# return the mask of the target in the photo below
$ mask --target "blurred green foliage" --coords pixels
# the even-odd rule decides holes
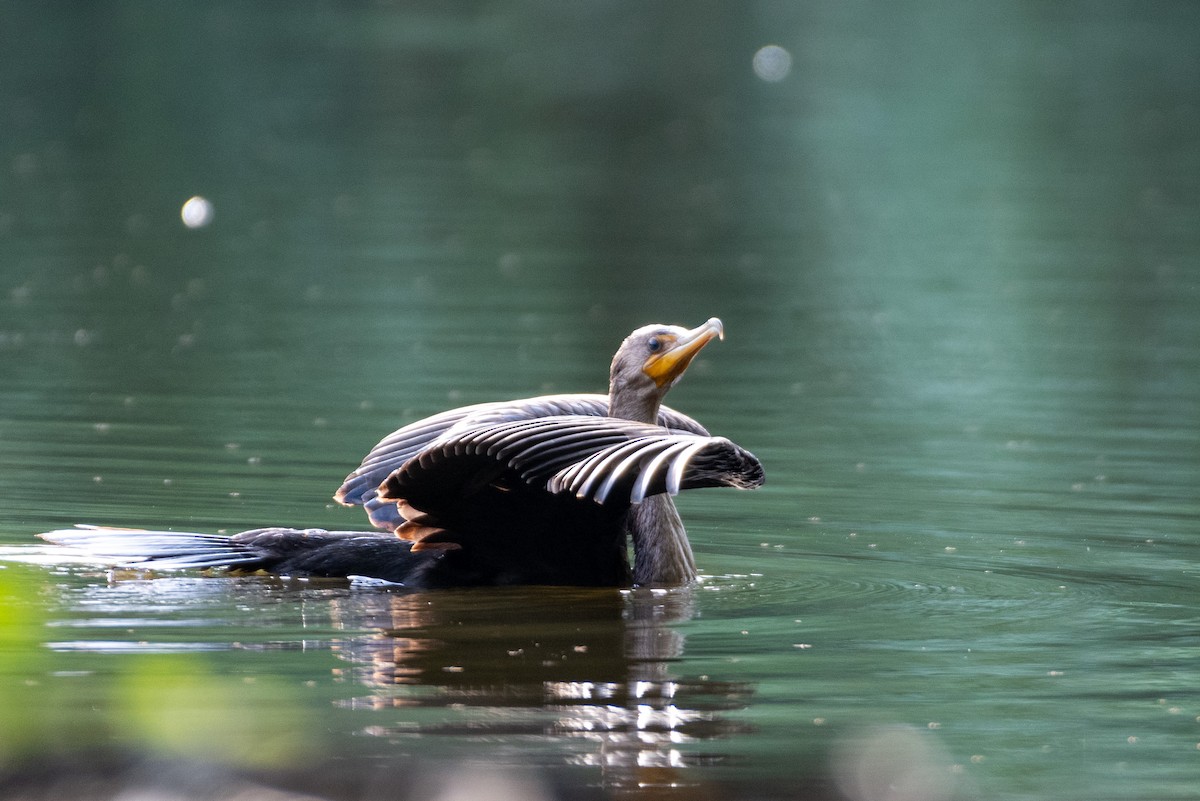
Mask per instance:
[[[307,709],[280,679],[272,677],[219,675],[213,662],[203,654],[59,654],[50,649],[51,623],[46,596],[53,589],[43,569],[11,564],[0,569],[0,765],[51,752],[62,754],[102,749],[119,749],[130,753],[189,758],[249,767],[285,765],[301,759],[314,748]],[[77,658],[87,658],[86,669],[72,670]]]

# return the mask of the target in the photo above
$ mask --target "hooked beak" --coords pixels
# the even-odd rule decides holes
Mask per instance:
[[[723,339],[723,323],[716,317],[710,319],[700,326],[670,338],[664,338],[665,350],[652,356],[645,361],[642,370],[660,387],[670,384],[682,375],[692,360],[706,344],[715,338]]]

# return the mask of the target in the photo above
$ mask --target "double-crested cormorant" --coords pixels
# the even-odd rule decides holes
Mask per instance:
[[[332,577],[363,576],[419,587],[522,584],[609,586],[684,584],[697,576],[693,553],[671,496],[683,489],[717,486],[755,488],[763,482],[763,467],[753,455],[725,438],[713,437],[695,420],[662,405],[662,399],[707,342],[724,335],[721,321],[713,318],[693,330],[656,324],[639,328],[625,339],[612,361],[609,394],[553,395],[453,409],[405,426],[379,442],[335,494],[341,504],[364,506],[374,526],[390,533],[260,528],[231,536],[84,527],[43,533],[44,539],[133,567],[160,569],[224,567],[284,575]],[[635,554],[631,573],[627,557],[630,538]]]

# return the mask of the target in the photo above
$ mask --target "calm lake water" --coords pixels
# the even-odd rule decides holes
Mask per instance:
[[[0,787],[93,769],[117,783],[173,782],[194,761],[223,776],[335,798],[546,797],[953,799],[1179,799],[1200,797],[1200,5],[1188,4],[589,3],[93,4],[74,10],[7,3],[0,38],[0,649]],[[679,499],[705,579],[670,593],[528,589],[423,593],[253,578],[113,575],[92,567],[36,564],[34,534],[78,522],[231,532],[267,524],[355,528],[367,521],[329,496],[380,436],[446,406],[551,392],[603,390],[610,355],[629,329],[653,321],[694,325],[715,314],[727,326],[667,401],[759,455],[769,479],[761,492],[696,491]],[[210,201],[212,218],[188,228],[180,211],[193,195]]]

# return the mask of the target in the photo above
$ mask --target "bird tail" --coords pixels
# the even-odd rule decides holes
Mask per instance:
[[[148,568],[167,570],[246,566],[261,560],[261,554],[234,541],[229,536],[186,532],[158,531],[85,525],[79,525],[71,529],[59,529],[38,535],[48,542],[70,549],[80,556],[95,558],[97,562],[119,567]]]

